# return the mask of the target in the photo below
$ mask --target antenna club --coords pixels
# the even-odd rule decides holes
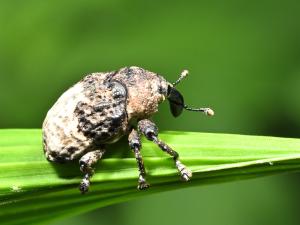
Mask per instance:
[[[185,69],[185,70],[182,71],[181,76],[182,78],[186,77],[189,73],[189,71]]]
[[[212,109],[208,108],[205,110],[205,114],[208,116],[214,116],[214,111]]]

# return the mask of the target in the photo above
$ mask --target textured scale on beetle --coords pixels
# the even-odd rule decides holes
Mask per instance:
[[[146,180],[146,173],[142,157],[140,153],[141,146],[140,136],[143,135],[149,140],[154,142],[160,149],[168,154],[173,158],[182,180],[187,181],[192,177],[192,173],[185,165],[180,162],[178,153],[165,143],[158,138],[158,128],[149,118],[158,111],[158,105],[166,99],[169,101],[171,113],[175,117],[179,116],[184,109],[191,111],[198,111],[210,116],[214,115],[214,111],[209,108],[192,108],[184,104],[183,96],[174,87],[188,75],[188,71],[184,70],[176,82],[170,83],[161,76],[157,74],[135,66],[130,66],[116,71],[108,72],[93,73],[88,75],[65,92],[61,96],[48,112],[43,124],[43,146],[46,158],[50,161],[59,162],[66,162],[75,160],[79,160],[80,169],[83,174],[83,178],[79,186],[79,190],[84,194],[89,190],[91,178],[94,172],[93,166],[100,160],[105,152],[105,146],[118,141],[123,135],[128,135],[129,146],[134,153],[139,168],[138,187],[139,190],[147,189],[149,185]]]

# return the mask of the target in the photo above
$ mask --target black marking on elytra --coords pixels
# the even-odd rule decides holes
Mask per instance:
[[[78,102],[78,103],[74,111],[75,114],[78,119],[78,125],[77,127],[78,131],[83,133],[86,137],[93,138],[97,144],[105,143],[116,137],[123,134],[124,130],[123,129],[124,121],[127,120],[126,106],[127,90],[120,82],[112,81],[103,86],[99,86],[101,90],[97,89],[99,97],[95,98],[91,98],[86,94],[87,100],[83,102]]]
[[[78,148],[73,146],[69,146],[71,147],[67,147],[67,149],[66,149],[68,153],[72,154],[76,152],[77,150],[78,152]]]
[[[94,106],[94,110],[97,112],[102,112],[103,110],[111,107],[111,103],[107,102],[103,102],[99,103],[99,104]]]

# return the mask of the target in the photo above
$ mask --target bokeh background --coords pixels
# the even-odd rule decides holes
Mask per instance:
[[[10,0],[0,0],[0,128],[40,128],[46,112],[63,91],[90,72],[114,70],[124,66],[133,65],[140,66],[163,75],[170,81],[175,81],[182,69],[189,69],[190,75],[178,88],[184,96],[187,103],[194,106],[211,106],[217,114],[214,118],[208,118],[192,112],[185,112],[181,117],[174,119],[169,112],[168,104],[161,105],[160,111],[154,118],[161,130],[178,130],[300,137],[299,97],[300,75],[300,2],[295,0],[278,1],[274,0],[183,1],[109,0],[74,1],[68,0],[28,0],[22,1]],[[141,224],[145,225],[156,224],[172,225],[187,224],[227,224],[234,225],[299,224],[299,175],[294,174],[192,188],[153,195],[129,202],[104,208],[79,216],[52,223],[52,225],[73,224],[118,224],[127,225]]]

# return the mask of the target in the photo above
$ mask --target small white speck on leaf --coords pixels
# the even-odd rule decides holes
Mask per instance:
[[[11,186],[11,191],[13,192],[17,192],[17,193],[22,191],[21,187],[17,186],[18,185],[15,185]]]

